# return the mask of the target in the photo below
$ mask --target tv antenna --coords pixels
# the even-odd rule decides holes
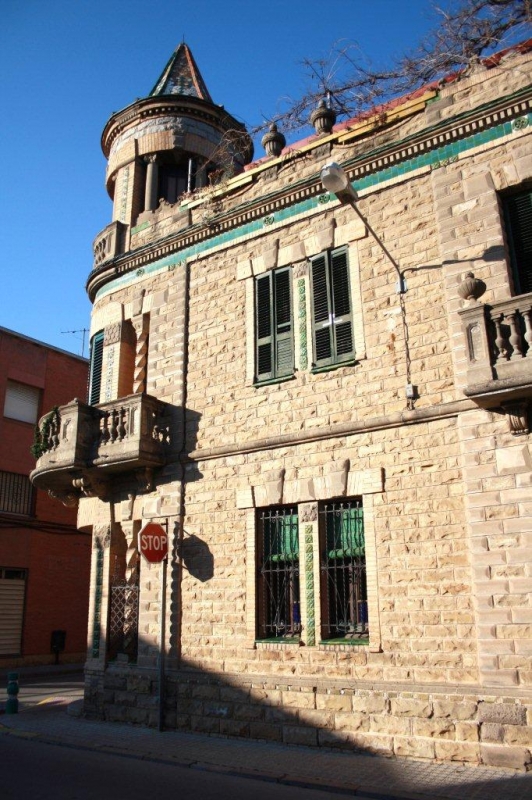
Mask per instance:
[[[81,341],[82,339],[82,345],[81,356],[85,358],[85,352],[84,354],[85,348],[86,335],[90,329],[83,328],[83,329],[72,330],[66,331],[61,331],[62,334],[77,334],[82,333]],[[81,337],[77,337],[78,339]]]

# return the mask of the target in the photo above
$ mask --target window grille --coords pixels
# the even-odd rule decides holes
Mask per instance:
[[[314,366],[324,367],[352,360],[355,356],[349,274],[348,255],[346,247],[332,252],[323,253],[311,259],[313,339],[314,345]]]
[[[292,324],[291,271],[289,267],[259,275],[255,282],[256,346],[256,376],[258,381],[291,376],[294,371],[294,360]]]
[[[104,337],[104,332],[100,331],[93,336],[91,340],[90,357],[89,382],[88,401],[90,405],[97,405],[100,401],[100,397],[102,377]]]
[[[0,512],[30,516],[33,514],[34,497],[34,489],[27,475],[0,471]]]
[[[257,551],[259,555],[258,572],[258,639],[298,638],[301,630],[299,570],[299,542],[297,509],[293,507],[262,510],[258,515],[258,546]]]
[[[320,509],[320,516],[322,628],[322,639],[327,640],[342,639],[342,640],[365,641],[369,635],[363,510],[359,499],[337,503],[326,503]]]
[[[139,580],[140,558],[137,554],[129,570],[129,578],[125,577],[123,566],[115,556],[114,572],[111,583],[109,610],[109,628],[108,657],[111,661],[119,655],[126,655],[130,662],[136,662],[138,651],[139,614]]]
[[[503,202],[507,236],[515,289],[517,294],[532,292],[532,192],[531,190],[504,198]]]

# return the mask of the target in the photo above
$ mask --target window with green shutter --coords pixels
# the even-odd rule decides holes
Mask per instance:
[[[355,356],[353,333],[352,308],[347,247],[321,254],[311,259],[312,305],[312,318],[314,353],[314,367],[319,368],[341,364],[353,360]]]
[[[294,373],[294,361],[292,323],[291,274],[290,268],[283,268],[259,276],[255,282],[256,358],[256,378],[258,382],[288,377]]]
[[[89,386],[88,399],[89,404],[94,405],[100,403],[100,396],[102,376],[104,335],[104,331],[100,331],[91,338],[90,354]]]
[[[346,640],[356,644],[367,644],[369,633],[364,524],[362,503],[359,497],[354,499],[321,504],[319,509],[320,531],[321,608],[322,637],[323,641]]]
[[[505,197],[503,203],[508,243],[515,290],[517,294],[522,294],[532,292],[532,190]]]
[[[296,507],[281,507],[260,510],[257,515],[258,530],[257,551],[257,595],[258,599],[257,638],[262,639],[298,639],[301,631],[300,600],[298,515]]]

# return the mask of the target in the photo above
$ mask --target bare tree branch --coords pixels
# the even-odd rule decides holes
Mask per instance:
[[[400,57],[388,69],[380,70],[369,64],[357,46],[344,40],[333,47],[329,58],[304,60],[303,65],[314,86],[301,97],[285,99],[285,110],[275,115],[273,119],[287,131],[307,126],[310,113],[325,96],[339,116],[353,116],[373,111],[378,105],[395,97],[411,93],[422,86],[456,73],[465,74],[482,59],[532,35],[532,0],[450,0],[445,9],[434,7],[438,22],[428,36],[418,44],[417,49]],[[267,127],[263,123],[252,132],[257,133]]]

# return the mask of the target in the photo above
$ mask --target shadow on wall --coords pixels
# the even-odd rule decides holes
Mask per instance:
[[[360,693],[352,687],[321,694],[316,693],[316,679],[301,679],[296,687],[290,688],[285,673],[279,676],[241,673],[234,675],[204,671],[185,659],[180,669],[167,670],[164,698],[164,728],[225,737],[234,737],[294,745],[303,745],[327,749],[308,749],[308,758],[313,771],[320,762],[323,783],[341,784],[343,779],[353,782],[353,764],[344,774],[342,768],[348,753],[367,756],[383,755],[390,758],[413,755],[407,751],[411,737],[404,735],[369,735],[370,723],[380,716],[370,695]],[[106,671],[103,684],[95,677],[87,676],[85,710],[88,716],[94,716],[97,691],[105,693],[105,704],[97,715],[109,721],[133,723],[157,727],[159,718],[157,670],[139,669],[134,665],[110,663]],[[399,793],[407,800],[422,792],[433,792],[438,797],[438,770],[426,773],[392,770],[390,761],[383,759],[370,769],[379,769],[379,785],[385,785],[390,793]],[[483,796],[483,790],[499,797],[512,796],[517,787],[515,774],[509,772],[507,778],[487,779],[484,771],[478,778],[461,773],[459,782],[452,784],[448,771],[442,771],[446,796],[464,797]],[[250,770],[264,771],[263,752],[246,751],[246,763]],[[425,760],[432,761],[436,755],[433,741],[426,739],[427,748]],[[287,773],[295,774],[289,752],[277,751],[278,759],[288,758]],[[405,728],[413,724],[410,718],[405,720]],[[330,749],[338,751],[337,762]],[[368,762],[359,765],[368,770]],[[360,710],[365,702],[368,711]]]
[[[192,577],[202,582],[206,582],[212,578],[214,574],[214,561],[213,556],[207,544],[194,534],[188,534],[185,529],[183,541],[181,547],[181,557],[184,567]]]
[[[458,756],[452,756],[455,724],[451,719],[441,720],[445,728],[440,730],[427,694],[410,693],[408,698],[419,710],[399,718],[390,714],[399,693],[368,692],[366,687],[353,687],[353,680],[327,679],[327,675],[294,679],[288,677],[295,667],[285,662],[282,673],[276,674],[273,659],[269,658],[263,664],[271,669],[266,675],[260,673],[260,664],[249,661],[239,674],[218,672],[201,669],[197,663],[184,659],[180,668],[166,670],[163,709],[164,729],[312,747],[308,752],[309,759],[324,758],[319,749],[334,750],[344,759],[348,753],[367,756],[410,757],[432,762],[437,759],[458,762]],[[85,713],[89,716],[100,716],[109,721],[124,722],[157,727],[159,723],[159,682],[157,669],[138,669],[135,664],[109,663],[104,677],[86,675]],[[475,795],[481,797],[483,789],[499,797],[514,796],[516,776],[510,771],[505,779],[486,780],[485,772],[477,778],[463,773],[453,786],[448,770],[442,770],[442,788],[438,792],[438,770],[432,770],[424,775],[392,771],[389,759],[378,761],[379,783],[388,791],[410,797],[421,791],[463,798]],[[341,772],[332,775],[330,757],[324,764],[323,779],[341,784]],[[434,739],[427,732],[415,737],[416,725],[434,722]],[[251,769],[263,770],[260,752],[245,755],[248,767],[250,757],[258,759]],[[283,650],[266,650],[262,656],[278,654],[277,661],[281,661]],[[287,773],[291,766],[289,755],[277,750],[280,759],[287,757]],[[470,756],[476,744],[470,741],[464,745]],[[147,641],[140,641],[141,650],[154,649]],[[481,728],[478,724],[476,748],[480,748]],[[455,752],[464,744],[456,743]],[[293,663],[298,662],[295,650]]]

